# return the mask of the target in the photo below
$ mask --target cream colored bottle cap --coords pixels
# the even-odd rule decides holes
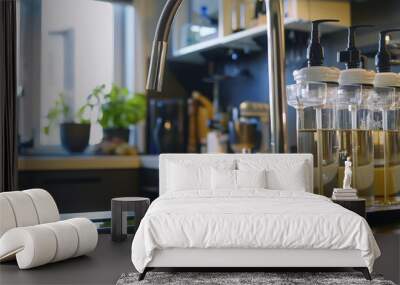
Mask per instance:
[[[296,70],[293,72],[294,80],[298,83],[306,81],[317,82],[332,82],[336,83],[338,82],[340,70],[339,69],[334,67],[318,66],[309,66],[311,67],[306,67],[299,70]]]
[[[383,72],[381,73],[377,73],[374,80],[374,86],[377,87],[400,87],[400,74],[397,74],[393,72]]]
[[[339,79],[339,84],[342,85],[356,85],[360,84],[369,85],[373,85],[375,76],[375,72],[373,71],[363,69],[359,68],[355,68],[353,69],[349,69],[343,70],[340,72]]]

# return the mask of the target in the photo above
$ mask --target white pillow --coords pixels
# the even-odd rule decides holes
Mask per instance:
[[[210,179],[208,178],[210,175],[210,167],[194,166],[195,165],[187,166],[180,164],[173,163],[169,163],[168,174],[169,174],[167,182],[168,184],[168,188],[172,191],[181,191],[197,189],[210,189]]]
[[[236,161],[232,160],[219,159],[213,160],[178,159],[177,160],[169,161],[166,166],[167,168],[167,177],[166,181],[167,191],[203,190],[211,190],[211,168],[220,169],[235,169]]]
[[[217,190],[221,189],[225,190],[229,190],[231,191],[236,189],[236,170],[224,169],[218,169],[212,168],[211,171],[211,189],[213,190]]]
[[[238,162],[238,170],[253,170],[266,169],[266,174],[267,188],[274,190],[306,191],[309,182],[307,172],[307,166],[305,161],[294,161],[286,159],[276,159],[272,158],[267,161],[260,159],[240,159]]]
[[[237,188],[267,188],[267,173],[265,169],[261,170],[236,170],[236,176]]]
[[[234,170],[214,169],[214,167],[211,171],[212,190],[231,190],[229,191],[237,190],[243,188],[266,188],[267,184],[266,175],[266,170]]]
[[[306,193],[307,177],[305,174],[305,167],[303,162],[301,165],[297,165],[287,170],[283,171],[275,169],[269,170],[268,169],[267,174],[268,188],[274,190],[305,191]]]

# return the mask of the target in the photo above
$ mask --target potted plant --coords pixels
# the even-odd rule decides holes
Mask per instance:
[[[54,106],[49,110],[47,115],[48,125],[44,127],[44,134],[49,135],[51,129],[58,123],[60,127],[60,138],[62,146],[68,151],[72,153],[79,153],[84,151],[87,147],[89,143],[90,131],[90,120],[83,118],[86,109],[91,105],[86,104],[79,109],[74,117],[71,113],[71,109],[66,100],[65,95],[61,93],[54,103]]]
[[[103,129],[104,139],[109,140],[119,139],[125,142],[129,142],[130,128],[146,118],[146,98],[144,94],[135,94],[129,93],[128,89],[120,87],[114,84],[111,89],[110,92],[104,95],[101,104],[101,115],[99,119],[99,122]]]

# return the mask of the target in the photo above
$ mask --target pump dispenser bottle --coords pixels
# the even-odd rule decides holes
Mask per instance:
[[[339,159],[339,187],[342,187],[341,183],[344,173],[344,163],[347,157],[351,157],[353,169],[352,182],[352,187],[358,190],[358,195],[367,199],[367,203],[371,204],[373,200],[374,172],[374,164],[372,134],[370,123],[370,112],[368,108],[368,99],[373,92],[373,85],[375,73],[361,68],[363,64],[361,54],[355,43],[355,31],[360,28],[371,27],[366,25],[348,27],[348,45],[346,50],[338,52],[338,61],[345,64],[346,69],[341,71],[339,75],[339,86],[336,101],[337,128]]]
[[[312,21],[311,32],[309,44],[307,48],[307,64],[308,66],[299,70],[295,70],[293,74],[294,78],[297,83],[302,82],[324,82],[337,83],[340,70],[334,67],[329,67],[323,66],[324,54],[323,48],[320,43],[319,24],[326,22],[338,22],[338,20],[332,19],[321,19]]]
[[[384,30],[379,33],[379,48],[375,58],[375,64],[377,73],[374,80],[374,87],[375,92],[368,102],[373,115],[372,117],[375,166],[375,179],[374,188],[375,204],[386,204],[400,203],[400,75],[391,71],[391,57],[386,45],[386,36],[392,32],[400,32],[400,29],[392,29],[388,30]]]
[[[325,22],[336,22],[339,20],[327,19],[320,19],[312,22],[311,36],[307,50],[307,58],[308,66],[293,73],[296,83],[287,87],[288,104],[296,109],[297,119],[297,145],[299,153],[312,153],[314,157],[314,192],[322,195],[331,196],[333,189],[336,185],[337,180],[338,158],[336,146],[335,115],[335,110],[334,106],[338,85],[339,69],[336,68],[323,66],[324,55],[319,36],[319,24]]]

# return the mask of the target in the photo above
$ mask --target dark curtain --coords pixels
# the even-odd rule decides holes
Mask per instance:
[[[12,191],[17,189],[17,128],[16,105],[16,15],[16,0],[0,0],[0,152],[0,192],[5,191]]]

